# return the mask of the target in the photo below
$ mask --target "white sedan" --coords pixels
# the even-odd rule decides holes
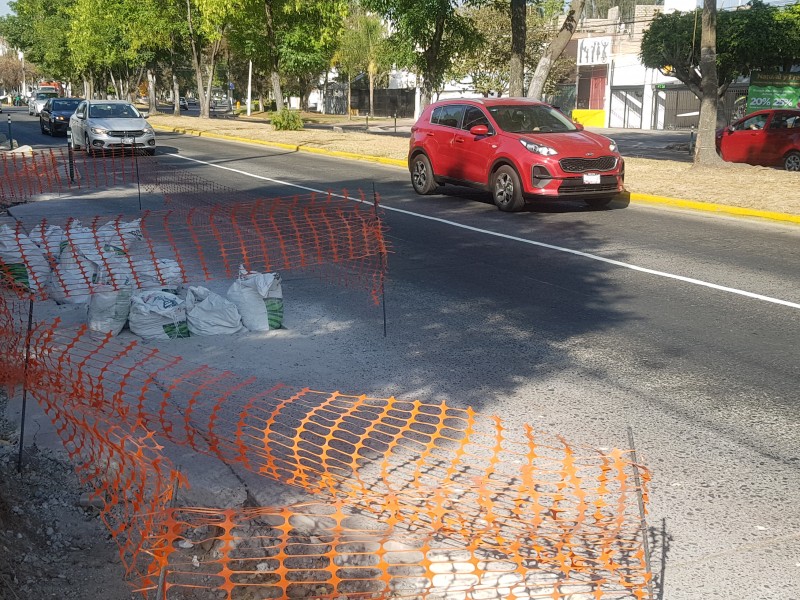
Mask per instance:
[[[144,116],[130,102],[118,100],[83,100],[69,120],[72,134],[72,149],[84,148],[88,153],[129,148],[140,149],[151,155],[155,153],[156,143],[154,130],[146,121]]]

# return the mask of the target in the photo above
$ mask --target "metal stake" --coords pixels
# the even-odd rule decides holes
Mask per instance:
[[[22,457],[24,440],[27,397],[28,368],[30,357],[30,353],[34,300],[33,294],[31,292],[29,302],[29,309],[26,339],[25,362],[23,368],[23,379],[22,398],[21,419],[17,467],[18,473],[21,473],[22,465]]]
[[[157,587],[156,600],[164,600],[164,586],[167,572],[167,568],[163,567],[160,572]],[[173,482],[173,493],[170,502],[170,508],[174,508],[176,502],[179,479],[177,476]],[[180,466],[179,465],[176,470],[180,474]]]
[[[383,327],[384,337],[387,337],[387,319],[386,310],[385,287],[385,283],[382,277],[381,284],[381,298],[383,317]],[[374,180],[373,183],[373,203],[375,216],[378,221],[380,221],[379,213],[378,211],[379,205]],[[386,268],[386,255],[384,251],[381,257],[382,265],[385,276]]]
[[[68,171],[70,182],[74,182],[74,167],[73,150],[72,135],[71,128],[67,127],[67,132],[68,158]]]
[[[651,562],[649,544],[649,539],[640,479],[638,467],[638,461],[634,441],[632,428],[628,426],[627,430],[632,459],[634,479],[637,490],[637,495],[640,514],[640,524],[643,543],[644,554],[647,571],[650,576],[647,583],[649,598],[653,600],[652,575]]]
[[[134,155],[136,172],[137,186],[139,208],[140,212],[142,209],[141,194],[140,185],[140,181],[138,163],[138,153],[135,147],[133,148]]]

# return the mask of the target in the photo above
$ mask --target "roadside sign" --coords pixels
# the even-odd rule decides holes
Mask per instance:
[[[777,73],[771,74],[753,73],[748,91],[748,97],[747,106],[748,112],[764,109],[800,108],[800,73]]]

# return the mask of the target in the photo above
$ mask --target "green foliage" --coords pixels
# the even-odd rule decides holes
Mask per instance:
[[[719,95],[723,94],[728,85],[740,76],[749,76],[753,70],[769,71],[788,67],[800,61],[800,27],[800,13],[795,6],[781,10],[757,0],[753,0],[745,10],[719,11],[717,19],[717,68],[720,84]],[[701,11],[658,15],[643,36],[640,55],[643,64],[648,67],[668,71],[685,84],[700,98],[700,63]]]
[[[481,37],[470,18],[464,15],[459,0],[361,0],[364,7],[375,12],[390,23],[392,33],[387,41],[393,48],[393,56],[404,60],[396,66],[407,68],[423,76],[423,92],[427,99],[442,85],[450,65],[455,57],[480,45]]]
[[[275,129],[279,131],[289,130],[294,131],[302,130],[304,127],[302,119],[299,112],[286,108],[285,108],[278,112],[272,113],[271,118],[271,122]]]
[[[448,72],[449,77],[456,80],[470,78],[477,91],[485,96],[507,94],[509,85],[511,52],[511,21],[509,8],[498,1],[487,5],[465,9],[464,14],[471,19],[484,42],[480,46],[456,56]],[[527,33],[525,63],[531,67],[537,64],[552,33],[548,24],[553,15],[531,10],[527,11]],[[562,57],[557,60],[550,73],[548,90],[574,70],[574,59]]]
[[[31,63],[37,65],[41,74],[46,77],[65,79],[74,75],[76,70],[67,46],[66,35],[69,27],[74,0],[18,0],[10,2],[9,6],[16,14],[3,18],[0,22],[0,34],[13,46],[22,49],[25,54],[26,63]]]

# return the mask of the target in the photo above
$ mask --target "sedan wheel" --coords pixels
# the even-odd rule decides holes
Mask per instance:
[[[88,134],[85,134],[84,143],[85,150],[87,155],[92,157],[93,153],[92,148],[90,142],[90,138],[89,140]]]
[[[416,193],[423,195],[428,195],[434,193],[438,186],[437,186],[429,159],[423,154],[419,154],[413,158],[411,168],[411,177],[412,185]]]
[[[52,137],[56,136],[55,135],[55,126],[52,120],[49,120],[48,123],[49,135]]]
[[[515,170],[511,166],[503,165],[494,173],[492,186],[494,203],[501,211],[510,212],[515,212],[521,210],[525,203],[520,180]]]
[[[789,153],[786,157],[784,161],[784,167],[786,171],[791,171],[796,172],[800,171],[800,152],[794,151]]]
[[[43,134],[47,133],[43,121],[42,122],[40,118],[40,130],[42,134]]]

